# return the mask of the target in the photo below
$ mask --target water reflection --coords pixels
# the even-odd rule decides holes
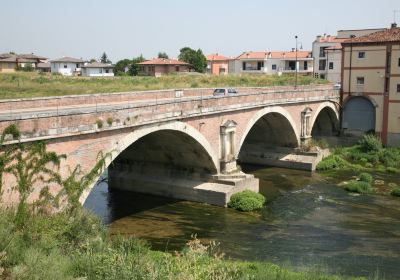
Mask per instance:
[[[247,214],[208,205],[126,192],[115,191],[108,193],[106,182],[101,183],[90,195],[85,205],[103,218],[113,233],[132,235],[148,240],[155,250],[179,250],[194,233],[203,240],[216,240],[221,243],[221,248],[229,257],[250,260],[265,260],[282,264],[289,263],[293,266],[305,266],[322,265],[330,268],[332,272],[345,273],[351,275],[371,275],[378,270],[389,279],[398,279],[400,275],[398,269],[400,261],[400,199],[381,196],[352,195],[326,181],[323,177],[306,172],[274,168],[262,168],[245,165],[244,170],[260,178],[260,190],[270,201],[265,209],[259,213]]]

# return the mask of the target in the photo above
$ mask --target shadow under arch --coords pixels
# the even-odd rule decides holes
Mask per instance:
[[[185,177],[191,175],[198,177],[198,178],[219,173],[219,164],[218,157],[208,141],[199,131],[187,124],[182,122],[171,122],[165,124],[141,127],[130,133],[117,142],[110,150],[111,156],[106,160],[106,168],[127,168],[132,172],[147,172],[149,176],[178,176]],[[100,177],[81,195],[80,202],[83,204],[91,191]]]
[[[337,136],[339,129],[339,115],[337,107],[331,102],[325,102],[321,104],[313,115],[311,124],[312,129],[311,133],[312,137],[326,137]]]
[[[268,156],[266,154],[272,155],[272,152],[276,158],[277,153],[282,153],[282,157],[285,155],[290,154],[293,149],[299,147],[299,139],[297,129],[293,120],[288,112],[284,109],[280,107],[270,107],[259,111],[249,123],[249,125],[243,136],[239,147],[238,156],[238,160],[242,163],[262,164]]]

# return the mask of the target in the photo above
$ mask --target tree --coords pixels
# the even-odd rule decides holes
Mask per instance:
[[[124,59],[117,62],[114,67],[114,74],[117,76],[126,75],[132,63],[132,60],[128,59]],[[127,70],[127,71],[125,70],[126,68]]]
[[[169,57],[167,53],[165,52],[159,52],[158,54],[158,58],[170,59],[169,58]]]
[[[201,49],[195,50],[188,47],[183,47],[185,48],[180,49],[180,53],[178,57],[180,60],[189,63],[193,68],[196,72],[204,73],[205,70],[207,65],[207,61]]]
[[[102,54],[100,59],[101,63],[110,64],[111,64],[111,62],[108,58],[107,54],[104,52],[102,53],[104,54]]]
[[[88,61],[91,63],[97,62],[97,59],[93,58]]]
[[[139,66],[137,64],[145,61],[145,57],[144,59],[143,55],[139,55],[141,56],[132,59],[132,63],[129,68],[129,72],[128,70],[129,75],[133,76],[137,76],[139,72]]]

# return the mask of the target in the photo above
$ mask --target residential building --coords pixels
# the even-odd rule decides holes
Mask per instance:
[[[109,64],[106,64],[98,62],[94,62],[92,63],[84,64],[81,68],[81,74],[82,76],[93,77],[113,77],[114,75],[113,70],[113,66]]]
[[[39,63],[41,63],[47,59],[47,58],[40,56],[39,56],[32,54],[11,54],[7,53],[9,54],[0,54],[0,72],[15,72],[18,67],[22,68],[28,65],[35,69]]]
[[[230,58],[220,55],[217,53],[215,54],[211,54],[206,56],[207,62],[207,73],[214,75],[225,75],[229,73],[229,62]]]
[[[322,79],[326,79],[332,82],[341,82],[341,43],[348,39],[352,37],[357,37],[367,35],[379,31],[384,30],[381,28],[379,29],[370,29],[348,30],[340,30],[337,32],[337,36],[333,36],[324,34],[323,36],[319,35],[313,43],[312,51],[312,55],[314,59],[314,76]]]
[[[229,61],[229,73],[236,74],[246,74],[250,73],[259,74],[271,74],[292,73],[296,72],[296,67],[298,73],[307,74],[313,74],[313,59],[310,51],[297,51],[293,50],[286,52],[282,51],[274,52],[245,52],[236,58]],[[297,61],[297,67],[295,66]]]
[[[363,36],[350,39],[342,42],[342,79],[343,83],[342,88],[341,101],[343,110],[342,117],[342,127],[345,133],[355,135],[369,131],[373,131],[381,137],[383,143],[392,146],[400,146],[400,29],[394,23],[391,28],[376,32]]]
[[[188,63],[173,59],[156,58],[151,60],[140,63],[138,63],[139,67],[139,75],[144,76],[155,76],[157,77],[168,74],[190,72],[190,66]]]
[[[81,59],[80,59],[69,57],[61,57],[63,58],[53,59],[55,60],[50,60],[51,68],[51,72],[54,73],[59,73],[65,76],[81,75],[81,68],[85,62]]]
[[[37,64],[36,69],[39,73],[50,73],[51,71],[51,66],[50,62],[42,62]]]

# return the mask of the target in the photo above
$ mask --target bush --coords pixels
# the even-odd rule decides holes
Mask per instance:
[[[96,123],[99,130],[100,129],[103,127],[103,121],[99,119],[97,121],[96,119]]]
[[[394,174],[398,173],[398,169],[397,169],[393,167],[387,167],[386,170],[389,174],[390,173]]]
[[[391,192],[391,195],[394,196],[400,197],[400,187],[398,187],[394,188]]]
[[[361,148],[364,152],[377,152],[381,150],[383,146],[379,138],[378,139],[375,135],[367,134],[363,136],[363,137],[359,142],[359,144]]]
[[[363,173],[359,174],[359,177],[360,181],[370,183],[370,185],[373,181],[373,176],[371,174],[367,173]]]
[[[247,191],[240,192],[232,195],[229,204],[228,202],[228,207],[241,211],[246,212],[257,210],[262,208],[266,201],[264,196],[258,193],[252,191],[246,190]]]
[[[331,155],[327,157],[320,162],[318,164],[316,168],[318,170],[323,170],[321,171],[327,170],[344,167],[345,166],[349,163],[348,162],[338,155]]]
[[[106,121],[109,127],[110,126],[111,126],[113,122],[113,118],[112,117],[108,117]]]
[[[348,183],[345,188],[347,191],[359,193],[366,194],[371,193],[373,192],[373,188],[371,186],[368,182],[358,181],[352,181]]]

